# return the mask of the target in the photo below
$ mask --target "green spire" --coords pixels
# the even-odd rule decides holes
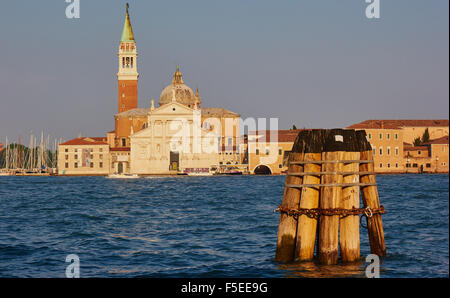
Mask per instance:
[[[121,40],[121,42],[127,42],[134,41],[134,36],[131,24],[128,9],[129,9],[129,5],[127,2],[126,7],[126,17],[125,21],[122,35]]]

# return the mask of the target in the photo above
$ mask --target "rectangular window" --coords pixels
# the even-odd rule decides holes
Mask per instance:
[[[397,147],[395,147],[395,155],[398,156],[399,154],[399,148]]]
[[[372,147],[373,155],[376,155],[376,146],[371,145],[373,146]]]
[[[379,167],[382,168],[383,166],[382,162],[381,164],[380,162]]]
[[[283,154],[283,150],[281,149],[279,149],[278,153],[279,151],[279,155],[282,155]]]
[[[74,163],[74,168],[78,168],[78,163]]]
[[[390,163],[387,163],[387,168],[390,168]]]
[[[382,140],[384,138],[382,136],[384,135],[381,133],[379,135],[379,139]]]
[[[370,132],[368,135],[369,140],[370,139],[372,138],[372,134]]]
[[[100,154],[99,157],[99,159],[103,159],[103,154]]]
[[[419,155],[421,155],[421,150],[418,150],[417,153]]]
[[[256,149],[256,155],[259,155],[259,149]]]
[[[383,155],[383,149],[381,146],[379,149],[379,154],[380,156]]]
[[[78,159],[78,155],[76,153],[74,156],[75,161],[76,160]]]
[[[269,155],[270,151],[269,152],[269,148],[266,148],[265,150],[265,154],[268,155]]]
[[[93,168],[94,167],[94,163],[92,161],[90,164],[90,168]]]
[[[99,152],[103,152],[103,148],[99,148]]]
[[[67,147],[65,150],[65,152],[68,152],[69,151]]]
[[[389,147],[387,147],[387,155],[390,156],[391,152],[391,148]]]
[[[417,163],[415,163],[411,166],[414,168],[417,168],[418,167]]]
[[[69,155],[65,155],[65,159],[68,160],[69,159]]]
[[[398,163],[396,163],[395,166],[397,169],[399,167]]]
[[[279,168],[281,169],[282,168],[282,164],[279,164]]]
[[[410,162],[409,164],[408,162],[406,165],[406,168],[410,168],[411,166]]]
[[[428,162],[426,165],[427,168],[430,168],[431,166],[430,162],[429,164]]]
[[[126,147],[126,138],[122,138],[122,147]]]
[[[100,162],[99,165],[100,168],[103,168],[103,162]]]
[[[396,141],[397,140],[398,140],[399,137],[397,132],[394,136]]]
[[[65,164],[65,168],[68,168],[69,167],[69,163],[66,162]]]
[[[390,140],[390,133],[387,133],[387,140]]]

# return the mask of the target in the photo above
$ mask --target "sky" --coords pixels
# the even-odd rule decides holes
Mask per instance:
[[[129,0],[131,20],[138,49],[139,107],[149,107],[152,97],[157,103],[162,89],[170,83],[177,64],[181,67],[185,83],[194,89],[198,86],[204,107],[222,107],[240,114],[242,118],[279,118],[279,128],[327,128],[344,127],[368,119],[449,119],[449,0],[380,0],[380,19],[368,19],[364,13],[368,4],[363,0]],[[113,115],[117,112],[117,54],[125,16],[125,0],[80,0],[80,19],[67,19],[65,11],[68,4],[63,0],[15,0],[2,2],[0,12],[0,30],[2,39],[0,50],[0,141],[21,139],[26,144],[31,133],[40,136],[42,130],[53,138],[71,139],[79,136],[104,136],[115,127]]]

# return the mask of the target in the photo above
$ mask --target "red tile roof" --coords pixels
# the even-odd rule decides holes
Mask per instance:
[[[449,120],[445,119],[436,119],[434,120],[368,120],[352,125],[346,128],[361,129],[399,129],[403,127],[442,127],[449,126]]]
[[[449,136],[445,136],[443,137],[431,140],[423,144],[449,144]]]
[[[106,140],[106,138],[76,138],[60,144],[61,145],[107,145]]]
[[[404,147],[404,151],[416,151],[421,150],[425,151],[428,150],[428,146],[412,146],[408,147]]]
[[[85,139],[91,139],[95,141],[106,142],[107,140],[107,138],[105,137],[89,137]]]
[[[128,147],[118,147],[114,148],[110,148],[110,151],[130,151],[130,148]]]

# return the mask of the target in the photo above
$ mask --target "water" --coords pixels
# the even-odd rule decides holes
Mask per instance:
[[[362,261],[352,265],[320,266],[313,262],[284,265],[274,262],[279,214],[272,212],[281,201],[285,176],[225,176],[221,177],[166,177],[132,180],[118,180],[99,177],[0,177],[0,277],[65,277],[66,256],[73,253],[79,256],[81,277],[317,277],[363,277],[366,263]],[[381,277],[449,277],[449,175],[394,175],[390,176],[377,176],[381,201],[387,211],[383,218],[388,256],[382,261]],[[361,256],[369,254],[367,230],[361,229]]]

